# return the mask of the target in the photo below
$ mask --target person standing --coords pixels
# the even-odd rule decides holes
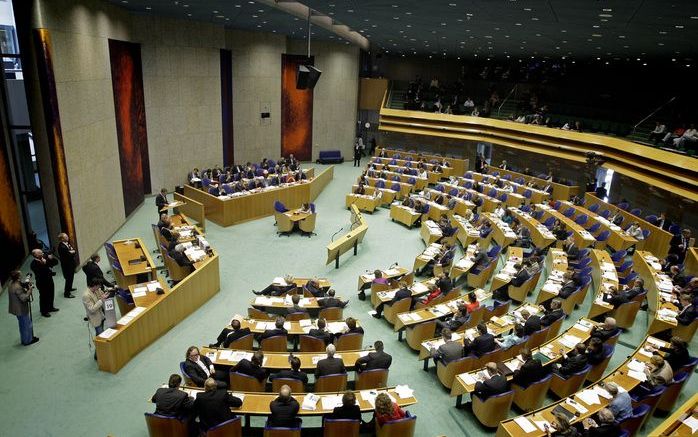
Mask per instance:
[[[360,143],[360,138],[357,138],[356,142],[355,143],[353,151],[354,157],[354,162],[353,166],[356,167],[360,167],[360,164],[362,152],[362,146]]]
[[[160,211],[164,208],[169,204],[167,197],[167,193],[168,193],[166,188],[162,188],[159,193],[156,197],[155,201],[158,212],[158,217],[159,217],[161,213],[165,212],[167,211]]]
[[[95,329],[95,335],[98,335],[102,333],[104,329],[105,314],[104,313],[104,302],[108,296],[100,290],[102,283],[97,278],[93,278],[88,285],[88,289],[82,294],[82,301],[86,311],[86,315],[90,324]]]
[[[10,281],[8,289],[9,307],[9,313],[15,315],[18,319],[21,343],[26,346],[39,342],[39,338],[33,335],[33,328],[30,310],[32,291],[31,284],[23,284],[21,281],[21,273],[15,270],[10,273]]]
[[[59,241],[58,250],[58,254],[60,259],[61,269],[65,280],[64,293],[64,298],[72,298],[76,297],[70,292],[77,290],[73,286],[73,281],[77,264],[77,253],[70,243],[68,235],[65,233],[60,233],[58,236]]]
[[[51,317],[50,312],[56,312],[60,310],[54,307],[54,284],[53,279],[54,273],[51,268],[59,263],[51,254],[45,255],[41,249],[34,249],[32,252],[33,259],[30,265],[31,269],[35,275],[36,285],[39,291],[40,305],[40,311],[43,317]]]

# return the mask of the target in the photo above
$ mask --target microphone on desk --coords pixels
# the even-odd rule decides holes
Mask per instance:
[[[338,231],[333,234],[331,238],[331,242],[332,242],[334,238],[337,234],[343,230],[343,227],[341,227]]]

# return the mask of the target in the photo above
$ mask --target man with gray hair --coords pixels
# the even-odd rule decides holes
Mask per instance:
[[[291,396],[291,388],[287,385],[283,385],[280,389],[278,397],[270,403],[270,411],[271,413],[268,419],[269,426],[274,427],[281,427],[292,428],[298,426],[298,420],[297,415],[300,408],[298,401]]]
[[[326,348],[327,358],[318,361],[315,373],[316,380],[322,376],[347,373],[346,372],[345,366],[341,357],[335,357],[336,348],[333,344],[329,344]]]
[[[612,398],[607,408],[613,413],[615,420],[619,422],[627,418],[632,416],[633,412],[632,401],[628,392],[623,389],[622,393],[616,383],[610,382],[604,384],[603,388],[612,396]]]
[[[603,324],[593,327],[591,333],[591,338],[595,337],[599,339],[604,343],[610,339],[618,334],[620,330],[616,325],[616,320],[611,317],[606,317]]]
[[[171,250],[169,256],[175,260],[179,266],[183,267],[188,266],[193,266],[193,262],[189,260],[184,252],[185,248],[184,244],[177,244],[172,252]]]
[[[43,317],[51,317],[50,312],[55,312],[59,310],[54,305],[54,292],[55,290],[53,278],[55,274],[51,269],[58,264],[58,260],[51,254],[45,255],[41,249],[35,249],[31,251],[33,259],[30,265],[30,267],[35,277],[36,286],[39,292],[40,311]]]

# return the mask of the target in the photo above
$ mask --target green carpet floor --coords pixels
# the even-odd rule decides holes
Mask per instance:
[[[367,270],[386,268],[395,261],[411,269],[415,256],[425,248],[416,229],[410,230],[389,220],[389,210],[381,209],[366,217],[370,227],[356,257],[349,254],[342,257],[339,270],[324,265],[326,246],[331,236],[341,228],[348,229],[349,214],[344,206],[344,197],[360,171],[349,163],[335,167],[335,177],[316,201],[318,213],[316,236],[309,238],[296,234],[289,237],[277,237],[272,217],[226,228],[207,222],[207,238],[220,255],[221,291],[206,304],[133,359],[116,375],[98,371],[90,349],[89,330],[83,321],[84,311],[80,299],[64,299],[60,291],[56,293],[56,306],[61,310],[48,320],[38,315],[38,303],[34,303],[35,333],[42,340],[29,348],[19,344],[16,318],[6,313],[1,317],[0,368],[5,379],[0,386],[2,436],[148,436],[142,413],[155,409],[148,400],[156,388],[178,369],[187,347],[212,342],[234,313],[244,314],[253,296],[249,290],[266,286],[274,277],[286,274],[328,277],[340,296],[351,299],[344,315],[358,317],[366,331],[365,344],[380,338],[393,358],[389,384],[410,384],[420,402],[408,409],[418,417],[416,436],[469,436],[494,435],[494,431],[482,428],[467,407],[455,410],[455,402],[438,381],[434,370],[424,372],[416,354],[404,342],[400,344],[391,326],[368,315],[369,303],[356,299],[357,276]],[[156,220],[153,198],[149,198],[112,238],[142,237],[152,251],[154,244],[150,224]],[[643,337],[647,326],[647,313],[640,312],[634,329],[623,334],[608,369],[612,370],[627,357]],[[591,296],[563,325],[563,330],[588,312]],[[696,390],[698,379],[692,378],[677,402],[682,402]],[[75,282],[79,295],[85,287],[84,274],[77,273]],[[643,434],[661,422],[661,418],[651,418]],[[319,426],[319,419],[303,419],[306,426]],[[55,288],[62,291],[63,281],[59,271]],[[0,304],[7,309],[7,295],[2,293]],[[252,420],[253,426],[263,426],[262,418]],[[698,353],[695,340],[691,346],[692,355]]]

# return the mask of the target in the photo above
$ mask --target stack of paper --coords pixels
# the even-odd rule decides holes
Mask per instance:
[[[110,328],[109,328],[105,330],[100,334],[99,335],[100,338],[108,339],[110,338],[118,332],[117,330]]]
[[[253,354],[252,352],[238,351],[231,351],[229,361],[236,362],[242,361],[244,359],[251,360]]]
[[[599,397],[595,390],[591,390],[587,389],[577,393],[577,397],[582,400],[585,404],[589,405],[600,404]]]
[[[640,372],[644,372],[645,368],[645,364],[644,363],[634,359],[632,359],[628,364],[628,368],[635,371]]]
[[[524,416],[519,416],[514,419],[514,420],[516,424],[520,426],[524,433],[530,433],[536,430],[536,428],[529,420],[529,419]]]
[[[139,287],[135,287],[132,293],[132,297],[136,298],[137,297],[142,297],[146,296],[147,291],[147,287],[143,286]]]
[[[318,395],[311,393],[307,393],[304,397],[301,405],[301,409],[306,410],[314,411],[316,409],[317,403],[320,398]]]
[[[566,404],[571,406],[581,414],[584,414],[588,412],[588,411],[589,410],[579,403],[575,401],[571,398],[567,398],[565,402]]]
[[[219,360],[231,361],[233,351],[231,350],[219,350],[218,357]]]
[[[683,420],[683,423],[691,429],[692,434],[696,434],[698,430],[698,419],[694,416],[689,416]]]
[[[629,371],[628,372],[628,376],[629,376],[641,382],[645,382],[647,378],[645,373],[632,370],[631,370]]]
[[[338,322],[328,322],[327,325],[327,330],[334,334],[340,333],[344,331],[347,327],[346,323],[342,321]]]
[[[409,386],[407,385],[397,385],[394,390],[399,397],[403,399],[413,397],[414,391],[413,389],[409,388]]]
[[[342,399],[343,395],[325,395],[321,397],[321,402],[322,410],[333,410],[335,407],[342,406]]]
[[[160,285],[159,281],[152,281],[148,283],[147,283],[146,287],[149,292],[156,292],[158,288],[162,288],[161,283]]]
[[[414,293],[426,293],[428,290],[428,286],[425,284],[421,282],[417,282],[412,285],[411,290]]]
[[[302,328],[303,327],[311,326],[313,322],[312,321],[311,319],[302,319],[300,321],[299,319],[299,324]]]

